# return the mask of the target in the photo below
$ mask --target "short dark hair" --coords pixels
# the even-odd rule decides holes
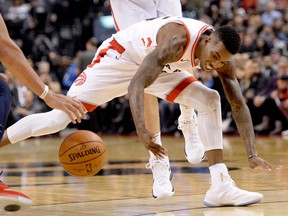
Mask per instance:
[[[223,43],[225,47],[228,51],[229,52],[234,55],[235,54],[239,51],[241,44],[241,39],[239,34],[233,27],[226,25],[220,27],[214,32],[218,34],[219,38]]]
[[[278,75],[278,79],[287,81],[288,79],[288,74],[283,74],[279,76]]]

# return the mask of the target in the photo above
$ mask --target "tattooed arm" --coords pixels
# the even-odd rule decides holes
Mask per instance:
[[[144,114],[144,89],[149,86],[155,81],[162,71],[165,64],[177,61],[181,56],[183,51],[186,44],[186,32],[183,26],[175,23],[170,23],[161,28],[158,33],[157,40],[157,46],[150,54],[146,56],[138,70],[132,79],[129,86],[128,91],[129,97],[130,107],[137,132],[140,139],[143,143],[146,149],[152,151],[156,156],[160,157],[166,154],[166,149],[159,145],[155,144],[154,135],[146,129],[145,125]]]
[[[234,72],[234,67],[232,63],[228,63],[221,68],[216,70],[220,79],[227,99],[231,107],[232,111],[232,115],[236,123],[238,131],[240,135],[244,142],[245,147],[248,157],[250,168],[254,168],[258,166],[266,169],[271,170],[273,166],[258,156],[255,143],[255,137],[254,130],[251,118],[250,112],[245,102],[240,88]]]

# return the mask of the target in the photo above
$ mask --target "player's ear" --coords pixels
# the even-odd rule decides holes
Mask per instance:
[[[204,41],[204,45],[206,45],[211,41],[211,37],[209,36],[207,36]]]

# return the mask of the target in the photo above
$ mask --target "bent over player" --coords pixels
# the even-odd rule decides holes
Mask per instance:
[[[135,0],[110,0],[111,11],[114,19],[115,27],[117,31],[123,30],[135,23],[148,19],[152,19],[158,17],[162,17],[170,15],[180,17],[182,17],[182,10],[180,0],[147,0],[143,1]],[[190,163],[195,164],[200,163],[204,158],[204,148],[198,133],[197,116],[192,108],[180,104],[181,115],[178,119],[179,124],[178,128],[182,130],[185,141],[185,145],[184,152],[186,157]],[[144,94],[144,114],[146,127],[151,133],[155,134],[155,143],[162,145],[160,131],[160,125],[158,100],[155,96],[148,94]],[[149,151],[150,157],[148,167],[151,168],[152,172],[160,166],[170,166],[168,154],[164,163],[159,163],[159,161],[151,151]],[[170,191],[166,192],[154,190],[153,193],[154,197],[161,198],[172,196],[175,191]]]
[[[258,193],[239,189],[230,176],[223,160],[222,127],[220,97],[218,92],[208,88],[199,82],[189,73],[184,71],[199,65],[203,70],[216,70],[222,82],[225,94],[232,108],[232,113],[245,146],[251,168],[260,167],[271,170],[273,166],[258,156],[255,144],[255,137],[250,114],[240,90],[231,61],[232,56],[238,52],[241,43],[239,34],[231,27],[223,26],[214,31],[213,27],[203,22],[192,19],[175,17],[163,17],[137,23],[115,34],[103,42],[97,51],[92,63],[79,76],[68,91],[68,95],[79,99],[88,111],[92,111],[98,106],[120,96],[128,93],[131,110],[137,133],[145,148],[153,153],[161,164],[165,162],[166,149],[154,142],[154,134],[146,129],[144,114],[144,92],[172,102],[195,108],[198,112],[199,124],[199,133],[204,146],[211,176],[211,186],[204,199],[204,205],[211,206],[233,205],[237,206],[253,204],[262,200],[263,196]],[[0,146],[21,141],[30,137],[53,133],[63,129],[69,124],[70,120],[64,112],[59,110],[53,110],[49,112],[36,114],[25,117],[7,129]],[[153,191],[174,191],[170,180],[171,172],[169,166],[163,166],[153,172]]]

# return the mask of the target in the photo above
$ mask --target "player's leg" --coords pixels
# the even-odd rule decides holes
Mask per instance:
[[[9,88],[7,84],[1,76],[0,77],[0,102],[1,100],[0,107],[0,114],[1,112],[0,119],[0,140],[2,139],[4,131],[5,131],[6,124],[11,105],[11,93]]]
[[[168,156],[161,158],[156,158],[153,153],[149,151],[150,157],[149,162],[146,167],[152,170],[153,176],[153,181],[152,196],[157,199],[161,199],[166,198],[173,196],[174,192],[174,188],[171,182],[173,175],[170,168],[170,164]],[[162,145],[160,131],[160,126],[159,111],[158,98],[153,95],[145,94],[144,99],[144,115],[146,124],[146,128],[151,132],[155,134],[155,142],[160,145]]]
[[[158,17],[167,16],[175,16],[182,17],[182,8],[180,0],[156,0],[156,4],[157,14]]]
[[[208,161],[211,178],[211,187],[207,192],[204,200],[204,204],[210,206],[237,205],[247,205],[256,203],[262,200],[263,196],[258,193],[242,190],[235,186],[235,184],[229,174],[226,166],[223,160],[223,150],[222,129],[221,106],[219,93],[216,91],[208,88],[189,75],[189,73],[182,72],[175,74],[161,74],[155,83],[148,87],[147,92],[153,93],[159,97],[166,99],[166,100],[184,105],[188,107],[193,107],[198,111],[199,123],[199,133],[202,140]]]
[[[148,18],[153,18],[157,17],[156,5],[155,4],[154,0],[120,0],[122,1],[116,0],[110,0],[111,13],[112,13],[116,30],[119,31],[125,29],[130,26],[136,23],[144,20]]]
[[[6,185],[0,180],[0,209],[4,209],[6,211],[18,211],[18,210],[27,208],[32,205],[32,200],[26,195],[22,193],[11,190],[10,190],[8,186]],[[8,114],[10,113],[11,99],[10,101],[11,95],[10,90],[6,82],[0,77],[0,113],[1,113],[0,118],[0,139],[1,141],[5,128]],[[1,171],[0,176],[2,173]]]
[[[144,20],[148,18],[153,18],[157,17],[156,6],[154,0],[110,0],[110,4],[112,13],[114,20],[115,26],[117,31],[122,30],[126,28],[139,21]],[[166,156],[162,159],[155,157],[153,153],[149,151],[150,157],[149,162],[146,167],[151,169],[153,174],[153,186],[152,193],[153,197],[159,199],[163,198],[170,197],[174,194],[174,190],[171,181],[172,175],[168,156]],[[160,128],[160,124],[158,99],[154,95],[144,94],[144,115],[146,124],[146,128],[151,132],[155,134],[155,142],[160,145],[162,145],[161,139]]]
[[[192,164],[197,164],[201,162],[204,158],[204,149],[203,145],[199,136],[198,127],[198,119],[194,109],[192,107],[184,106],[180,104],[180,109],[181,113],[178,119],[178,129],[182,131],[185,141],[184,153],[188,161]],[[166,16],[168,15],[182,17],[182,8],[180,0],[156,0],[157,16]]]
[[[203,142],[209,166],[211,178],[211,187],[207,192],[203,203],[208,206],[217,206],[232,205],[237,206],[253,204],[261,201],[263,197],[262,194],[247,191],[239,189],[235,184],[228,172],[228,170],[223,160],[222,128],[221,107],[219,94],[217,91],[210,89],[198,82],[194,82],[186,88],[181,93],[175,100],[175,102],[181,103],[187,106],[191,106],[197,108],[199,119],[199,130],[201,139]]]
[[[13,144],[31,137],[35,137],[50,134],[55,133],[63,129],[70,123],[70,119],[63,111],[57,110],[53,110],[45,113],[40,113],[29,115],[21,119],[11,126],[6,130],[0,145],[2,147],[9,144]]]
[[[178,129],[182,131],[185,141],[184,152],[187,159],[191,164],[197,164],[201,162],[204,158],[205,156],[204,147],[200,135],[199,137],[198,122],[198,118],[196,113],[194,109],[191,107],[183,105],[180,104],[180,109],[181,113],[178,119]]]

